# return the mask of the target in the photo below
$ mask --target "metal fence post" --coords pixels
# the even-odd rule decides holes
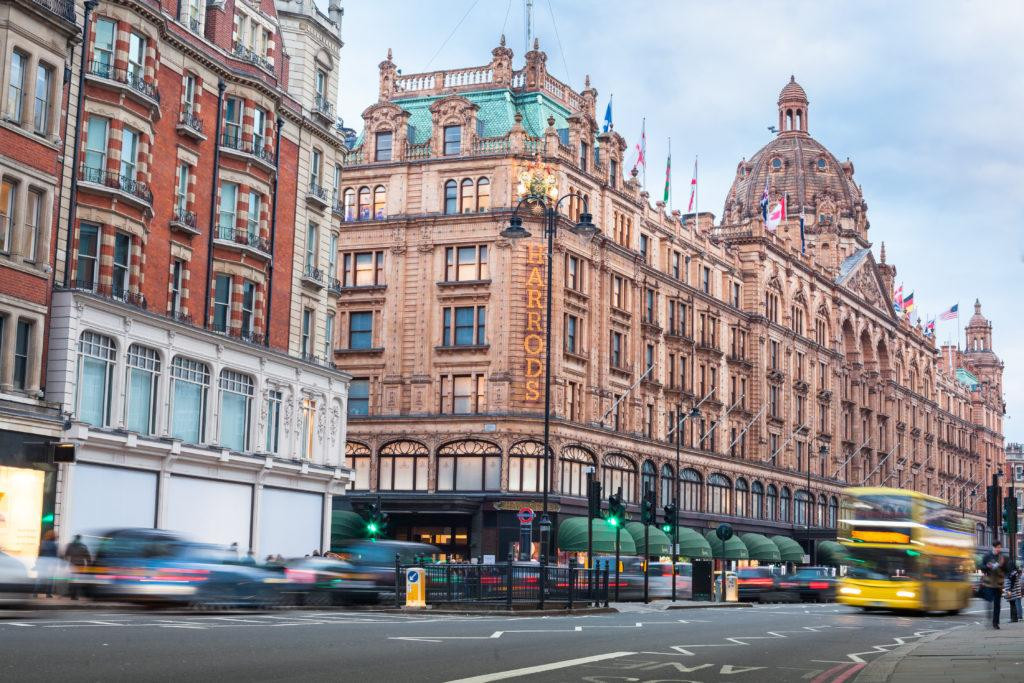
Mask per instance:
[[[396,608],[401,606],[400,593],[399,586],[402,579],[401,572],[400,556],[397,552],[395,555],[395,579],[394,583],[395,603]]]
[[[453,584],[452,567],[450,561],[445,567],[446,578],[447,594],[447,602],[450,603],[453,601]]]
[[[570,565],[568,569],[569,582],[568,589],[568,609],[572,610],[573,608],[576,579],[577,575],[575,567]]]
[[[506,569],[506,608],[510,611],[512,610],[513,600],[513,555],[510,551],[507,558]]]
[[[607,564],[604,569],[604,606],[609,608],[609,596],[610,592],[609,587],[609,581],[610,573]]]

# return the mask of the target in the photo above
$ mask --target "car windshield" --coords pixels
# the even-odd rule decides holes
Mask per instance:
[[[765,577],[770,577],[774,575],[770,568],[764,567],[759,567],[757,568],[743,568],[738,571],[738,576],[742,578]]]
[[[97,564],[114,560],[143,558],[147,559],[168,558],[180,554],[182,550],[182,543],[173,537],[159,536],[119,535],[102,539],[96,557]]]
[[[851,578],[873,580],[909,580],[917,577],[916,551],[899,548],[892,549],[884,548],[866,548],[853,545],[848,546],[850,553],[850,564],[847,576]]]

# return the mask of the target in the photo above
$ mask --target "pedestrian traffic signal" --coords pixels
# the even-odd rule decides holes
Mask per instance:
[[[608,497],[608,509],[606,517],[606,523],[610,526],[615,527],[619,527],[625,522],[625,507],[622,502],[620,494],[614,494]]]
[[[674,503],[669,503],[664,506],[664,521],[661,528],[664,533],[671,533],[676,523],[677,518],[676,515],[676,507]]]
[[[1001,528],[1006,536],[1017,534],[1018,528],[1016,498],[1007,494],[1003,499],[1002,520]]]
[[[588,497],[588,510],[590,518],[598,518],[601,514],[601,491],[602,487],[600,481],[593,480],[589,482]]]
[[[641,522],[645,525],[652,525],[656,523],[656,512],[655,501],[653,491],[648,489],[644,491],[641,503]]]
[[[373,503],[369,506],[365,522],[365,528],[367,536],[372,539],[384,534],[389,520],[389,515],[382,512],[379,503]]]

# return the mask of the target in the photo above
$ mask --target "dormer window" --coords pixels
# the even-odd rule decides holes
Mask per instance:
[[[827,167],[827,164],[824,158],[819,158],[817,162],[817,167],[818,171],[825,171]]]
[[[780,171],[782,167],[782,160],[777,157],[772,159],[771,164],[773,171]]]
[[[389,131],[385,131],[376,133],[375,140],[375,161],[392,161],[392,142],[393,134]]]
[[[461,126],[444,126],[444,156],[458,155],[461,151]]]

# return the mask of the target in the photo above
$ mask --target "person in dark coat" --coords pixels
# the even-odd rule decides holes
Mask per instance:
[[[75,535],[64,551],[64,559],[73,567],[72,571],[81,571],[81,568],[87,567],[91,565],[92,559],[91,554],[88,548],[82,541],[81,535]],[[69,595],[73,600],[77,600],[79,596],[79,585],[73,576],[69,586]]]
[[[34,591],[34,597],[44,590],[47,597],[53,597],[54,577],[57,571],[58,559],[58,549],[55,532],[51,529],[46,531],[40,544],[39,552],[36,563],[36,570],[37,576]]]
[[[1010,620],[1012,624],[1024,619],[1024,614],[1021,610],[1022,586],[1022,573],[1020,567],[1015,564],[1011,564],[1007,573],[1004,588],[1004,594],[1010,606]]]
[[[1002,543],[998,540],[993,540],[991,552],[986,553],[982,561],[983,583],[985,593],[984,598],[990,602],[989,611],[993,628],[999,629],[1000,612],[1007,565],[1007,559],[1002,553]]]

